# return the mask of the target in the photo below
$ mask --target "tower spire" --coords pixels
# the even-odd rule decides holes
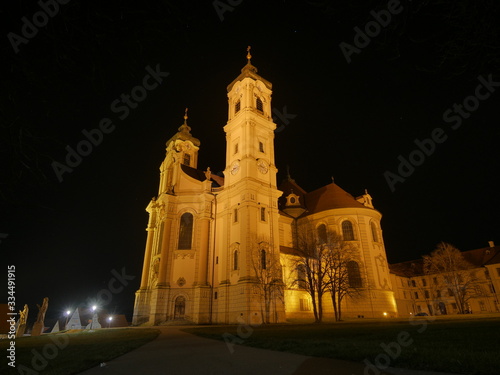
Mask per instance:
[[[250,53],[251,47],[252,46],[248,46],[247,49],[247,57],[246,55],[248,62],[247,61],[248,65],[251,65],[251,57],[252,57]]]
[[[187,123],[188,116],[187,115],[188,109],[186,106],[185,111],[183,119],[184,117],[184,122],[178,129],[179,132],[187,132],[189,135],[189,133],[191,130]]]
[[[183,117],[184,121],[182,125],[178,128],[178,133],[177,133],[171,138],[167,141],[166,146],[168,147],[169,144],[173,141],[180,140],[184,141],[188,140],[192,142],[195,146],[199,147],[200,145],[200,141],[196,138],[193,137],[190,132],[191,128],[187,123],[188,116],[187,115],[188,108],[185,108],[185,112]]]

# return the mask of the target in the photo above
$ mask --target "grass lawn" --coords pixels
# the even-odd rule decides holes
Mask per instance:
[[[407,319],[360,320],[318,324],[285,324],[254,327],[250,335],[245,327],[231,326],[205,327],[185,329],[185,331],[201,336],[220,340],[242,338],[242,345],[296,353],[311,356],[325,357],[363,362],[366,358],[373,364],[378,356],[381,364],[385,363],[379,354],[387,354],[381,346],[390,344],[394,359],[390,357],[390,366],[431,371],[437,371],[479,375],[498,375],[500,371],[500,317],[498,316],[473,319],[468,317],[460,318],[440,317],[431,322],[434,317],[416,317],[412,323]],[[398,334],[401,342],[399,354],[397,348]],[[239,350],[236,344],[233,350]],[[243,337],[238,338],[238,331]]]
[[[84,330],[71,333],[46,334],[38,337],[24,337],[16,339],[16,369],[9,366],[2,359],[2,374],[37,374],[58,375],[75,374],[126,353],[156,338],[160,332],[156,329],[146,328],[142,329],[134,328],[125,328],[123,329],[98,329],[91,332]],[[7,353],[10,340],[0,340],[0,349],[1,353]]]

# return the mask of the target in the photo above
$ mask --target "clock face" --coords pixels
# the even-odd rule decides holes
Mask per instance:
[[[233,163],[230,168],[230,173],[234,175],[239,172],[240,166],[238,161],[237,161],[233,162]]]
[[[269,167],[267,163],[267,162],[263,161],[265,160],[260,159],[257,161],[257,165],[259,172],[264,174],[268,172]]]

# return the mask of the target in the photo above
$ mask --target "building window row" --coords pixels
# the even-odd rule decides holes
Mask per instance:
[[[341,225],[342,232],[342,236],[343,240],[348,241],[354,241],[356,238],[353,223],[349,220],[344,220]],[[318,243],[322,244],[327,242],[327,228],[325,224],[320,224],[317,228],[317,233]],[[377,225],[373,222],[370,223],[371,229],[373,242],[380,242],[380,238],[378,235]]]
[[[263,113],[263,100],[257,97],[256,100],[255,104],[255,108],[260,112]],[[241,102],[239,99],[235,104],[234,109],[236,115],[241,109]]]

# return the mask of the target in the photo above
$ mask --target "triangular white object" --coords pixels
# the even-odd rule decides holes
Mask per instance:
[[[51,333],[59,332],[60,331],[59,322],[60,321],[57,321],[52,330]]]
[[[66,326],[65,329],[82,329],[82,328],[79,311],[80,310],[76,309],[75,310],[71,317],[68,321]]]

